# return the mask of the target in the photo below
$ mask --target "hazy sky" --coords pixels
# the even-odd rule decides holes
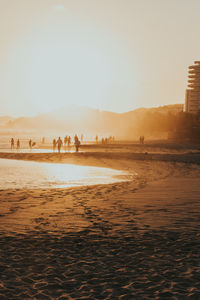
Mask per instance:
[[[200,60],[200,0],[195,0],[0,0],[0,114],[19,115],[33,115],[73,104],[88,106],[101,109],[122,112],[141,107],[149,107],[184,102],[184,98],[187,79],[187,67],[192,64],[194,60]]]

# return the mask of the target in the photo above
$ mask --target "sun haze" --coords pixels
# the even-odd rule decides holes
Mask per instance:
[[[182,0],[167,0],[163,1],[155,0],[96,0],[68,0],[22,0],[14,1],[0,0],[0,100],[1,114],[10,114],[16,116],[38,114],[74,104],[78,105],[119,112],[131,110],[142,106],[146,107],[177,103],[183,103],[187,77],[187,68],[195,59],[199,59],[200,47],[200,42],[197,37],[200,24],[199,14],[200,2],[195,0],[188,1]]]

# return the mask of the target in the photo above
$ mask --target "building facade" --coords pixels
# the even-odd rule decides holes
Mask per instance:
[[[189,66],[188,75],[188,88],[186,89],[185,100],[185,111],[191,113],[196,113],[200,112],[200,61],[195,61],[194,64],[195,65]]]

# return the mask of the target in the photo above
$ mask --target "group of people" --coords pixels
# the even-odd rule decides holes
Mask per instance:
[[[110,143],[114,142],[115,141],[115,137],[114,136],[110,136],[108,137],[102,138],[100,142],[100,143],[104,145]],[[98,135],[96,135],[95,140],[96,140],[96,144],[99,144],[99,139]]]
[[[56,145],[58,149],[59,154],[61,150],[61,148],[63,145],[63,143],[66,151],[66,147],[67,145],[69,149],[71,145],[71,136],[65,136],[64,140],[64,144],[61,138],[60,136],[57,140],[54,137],[53,142],[53,151],[57,150],[56,149]],[[79,139],[77,135],[75,135],[74,138],[74,143],[76,150],[77,153],[79,150],[80,144],[81,144]],[[81,138],[82,140],[82,135]]]
[[[71,136],[65,136],[64,140],[63,142],[60,136],[57,140],[54,137],[53,142],[53,151],[55,151],[57,146],[59,154],[64,143],[65,151],[67,145],[69,149],[71,145]],[[15,149],[15,144],[18,151],[20,148],[20,141],[18,138],[16,142],[12,137],[10,141],[11,150]],[[75,135],[74,138],[74,143],[77,153],[79,150],[80,144],[81,144],[77,135]],[[36,142],[33,142],[32,139],[29,139],[28,142],[29,148],[32,149],[36,144]],[[43,137],[42,139],[42,144],[46,143],[45,142],[45,140]],[[81,137],[81,140],[83,140],[83,134]]]
[[[15,142],[14,138],[11,138],[10,142],[11,146],[11,150],[15,149]],[[37,144],[30,139],[28,142],[29,148],[32,149],[32,147],[36,145]],[[19,138],[18,140],[17,138],[16,145],[16,149],[19,150],[20,148],[20,144],[21,146],[20,142]]]
[[[14,149],[15,145],[15,143],[14,138],[11,138],[11,149]],[[16,146],[17,149],[20,149],[20,141],[21,140],[17,139]]]
[[[67,134],[62,141],[61,137],[58,137],[58,139],[54,138],[52,142],[53,146],[53,151],[55,152],[57,147],[59,154],[61,150],[64,145],[64,149],[66,152],[66,148],[67,146],[69,150],[70,149],[72,141],[72,140],[71,136],[67,136]],[[104,138],[102,138],[99,142],[99,138],[97,134],[95,138],[97,145],[100,141],[101,144],[105,145],[114,141],[116,139],[112,136]],[[82,142],[83,144],[83,134],[81,134],[81,143],[80,141],[77,135],[78,134],[75,134],[74,139],[74,145],[77,153],[78,152],[81,144]],[[11,144],[11,149],[15,149],[15,143],[16,145],[16,149],[20,149],[20,141],[18,138],[15,142],[14,138],[11,138],[10,142]],[[31,149],[37,144],[31,140],[33,139],[29,139],[28,142],[29,149]],[[140,143],[144,143],[144,137],[140,137]],[[42,144],[45,144],[45,138],[43,137],[41,141]]]

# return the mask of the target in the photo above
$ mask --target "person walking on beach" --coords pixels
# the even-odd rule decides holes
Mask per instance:
[[[57,141],[58,149],[58,153],[60,153],[61,147],[63,143],[60,137],[59,137]]]
[[[17,143],[17,150],[21,149],[20,148],[20,140],[18,138]]]
[[[144,136],[140,136],[140,144],[144,144]]]
[[[80,144],[80,140],[79,142],[78,136],[75,140],[74,145],[75,143],[76,152],[80,151],[79,150]]]
[[[75,134],[74,139],[74,144],[78,139],[78,138],[77,134]]]
[[[14,149],[14,138],[11,138],[11,149]]]

